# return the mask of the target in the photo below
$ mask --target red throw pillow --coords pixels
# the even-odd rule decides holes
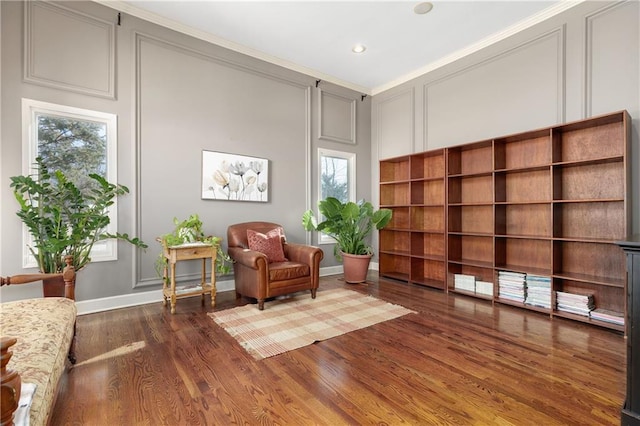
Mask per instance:
[[[274,229],[265,234],[260,233],[252,230],[247,230],[247,234],[249,249],[260,252],[266,255],[269,263],[276,262],[283,262],[288,260],[284,254],[281,234],[279,229]]]

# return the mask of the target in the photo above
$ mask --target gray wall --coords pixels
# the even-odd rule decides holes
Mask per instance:
[[[632,170],[631,196],[632,232],[640,233],[640,149],[639,145],[640,113],[640,2],[587,2],[574,7],[566,12],[462,59],[394,88],[374,96],[372,107],[372,162],[374,180],[378,181],[379,170],[376,164],[381,159],[487,139],[626,109],[633,119],[631,164]],[[378,200],[378,188],[373,188]]]
[[[227,224],[245,220],[273,220],[284,224],[292,241],[317,238],[301,230],[300,215],[308,206],[316,206],[317,147],[357,152],[358,197],[377,200],[378,159],[486,139],[626,108],[633,118],[632,163],[633,232],[640,232],[639,164],[640,72],[639,2],[616,3],[588,2],[478,52],[362,102],[358,92],[320,82],[320,90],[315,88],[315,79],[198,40],[124,14],[121,27],[116,25],[117,11],[92,2],[39,3],[26,20],[23,2],[0,2],[1,27],[0,182],[0,270],[3,276],[25,272],[20,266],[21,225],[15,214],[17,207],[9,189],[9,177],[20,174],[22,150],[20,101],[27,98],[118,114],[118,180],[133,191],[119,202],[119,231],[142,236],[152,247],[145,253],[136,253],[127,244],[120,244],[118,261],[91,264],[80,274],[77,295],[79,301],[136,293],[159,288],[153,265],[157,252],[154,237],[171,230],[173,218],[198,212],[205,224],[205,232],[225,236]],[[200,152],[205,149],[269,158],[272,200],[266,204],[200,200]],[[2,288],[3,301],[38,295],[39,288]],[[335,265],[331,246],[325,246],[325,267]],[[350,136],[355,126],[356,144],[337,142]],[[355,102],[355,120],[347,113]],[[321,103],[322,94],[331,96]]]
[[[20,267],[21,224],[15,213],[17,206],[9,189],[9,177],[22,173],[21,98],[26,98],[112,113],[118,115],[118,182],[130,187],[132,193],[118,201],[119,231],[139,236],[151,246],[146,252],[138,252],[120,242],[118,261],[90,263],[79,275],[76,296],[81,301],[142,292],[160,288],[154,265],[160,247],[154,238],[173,229],[173,217],[183,219],[194,213],[200,214],[206,233],[226,237],[227,225],[252,220],[276,221],[285,227],[289,241],[317,243],[316,236],[305,232],[301,225],[302,211],[317,204],[317,148],[321,147],[357,153],[357,196],[371,199],[371,97],[361,101],[361,93],[321,82],[318,89],[314,78],[251,58],[124,14],[118,27],[116,10],[92,2],[34,3],[27,7],[21,2],[1,2],[1,98],[0,193],[0,270],[3,276],[27,272]],[[270,199],[269,203],[201,200],[201,150],[211,150],[269,159]],[[39,287],[2,288],[3,301],[39,295]],[[331,246],[322,246],[326,253],[323,267],[336,265]],[[355,143],[335,142],[344,134],[356,134]],[[198,265],[188,265],[178,273],[189,276],[197,271]],[[355,104],[355,117],[350,106]]]

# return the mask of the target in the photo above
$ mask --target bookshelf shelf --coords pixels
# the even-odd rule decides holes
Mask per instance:
[[[625,314],[626,280],[624,255],[615,243],[626,238],[630,230],[629,198],[630,184],[629,160],[631,119],[625,110],[588,119],[493,139],[399,157],[380,161],[380,204],[394,209],[394,218],[391,225],[380,233],[380,273],[384,276],[502,303],[622,331],[624,326],[557,309],[555,291],[591,296],[596,308]],[[499,270],[546,277],[550,294],[550,308],[546,308],[547,303],[523,302],[500,298],[498,280]],[[484,290],[493,283],[493,296],[455,286],[456,277],[467,275],[482,283]]]
[[[380,164],[380,183],[398,182],[402,182],[409,179],[409,157],[399,157],[399,158],[388,160]]]

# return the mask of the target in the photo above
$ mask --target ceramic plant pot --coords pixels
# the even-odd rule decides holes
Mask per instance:
[[[372,255],[358,255],[342,253],[344,276],[346,282],[352,284],[365,282],[366,280],[370,262]]]

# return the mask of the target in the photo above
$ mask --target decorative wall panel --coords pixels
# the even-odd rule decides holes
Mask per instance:
[[[585,108],[584,115],[589,116],[609,111],[624,109],[637,100],[640,92],[638,85],[637,72],[639,65],[639,48],[640,32],[638,24],[640,3],[636,2],[621,2],[592,15],[586,17],[586,44],[585,49],[586,53],[585,76],[586,85]]]
[[[564,79],[563,42],[564,32],[562,28],[542,35],[534,39],[444,78],[424,85],[425,101],[425,145],[432,149],[489,137],[498,134],[511,134],[529,128],[541,127],[564,121]],[[524,110],[532,112],[524,115]]]
[[[377,113],[377,133],[378,157],[382,159],[413,153],[413,149],[415,136],[414,127],[415,108],[414,105],[414,91],[411,89],[400,93],[392,97],[383,100],[378,104]]]
[[[225,237],[228,224],[256,220],[272,221],[283,225],[290,241],[304,241],[308,234],[299,224],[301,212],[309,208],[310,191],[309,182],[304,176],[309,176],[310,141],[309,128],[310,114],[309,87],[222,60],[210,54],[149,36],[136,34],[137,138],[139,187],[138,194],[140,237],[152,246],[140,259],[140,275],[136,288],[159,283],[154,267],[157,251],[152,249],[155,238],[173,230],[173,217],[183,220],[195,213],[199,213],[206,234]],[[222,204],[201,200],[201,156],[203,150],[223,152],[269,159],[268,178],[270,186],[268,203],[249,203],[231,200]],[[198,274],[197,265],[178,272],[182,280]]]
[[[319,108],[319,138],[336,142],[356,144],[356,100],[351,98],[342,97],[322,90],[318,90]]]
[[[100,97],[115,98],[115,33],[114,24],[47,2],[29,1],[24,3],[25,12],[24,79],[27,82]]]

